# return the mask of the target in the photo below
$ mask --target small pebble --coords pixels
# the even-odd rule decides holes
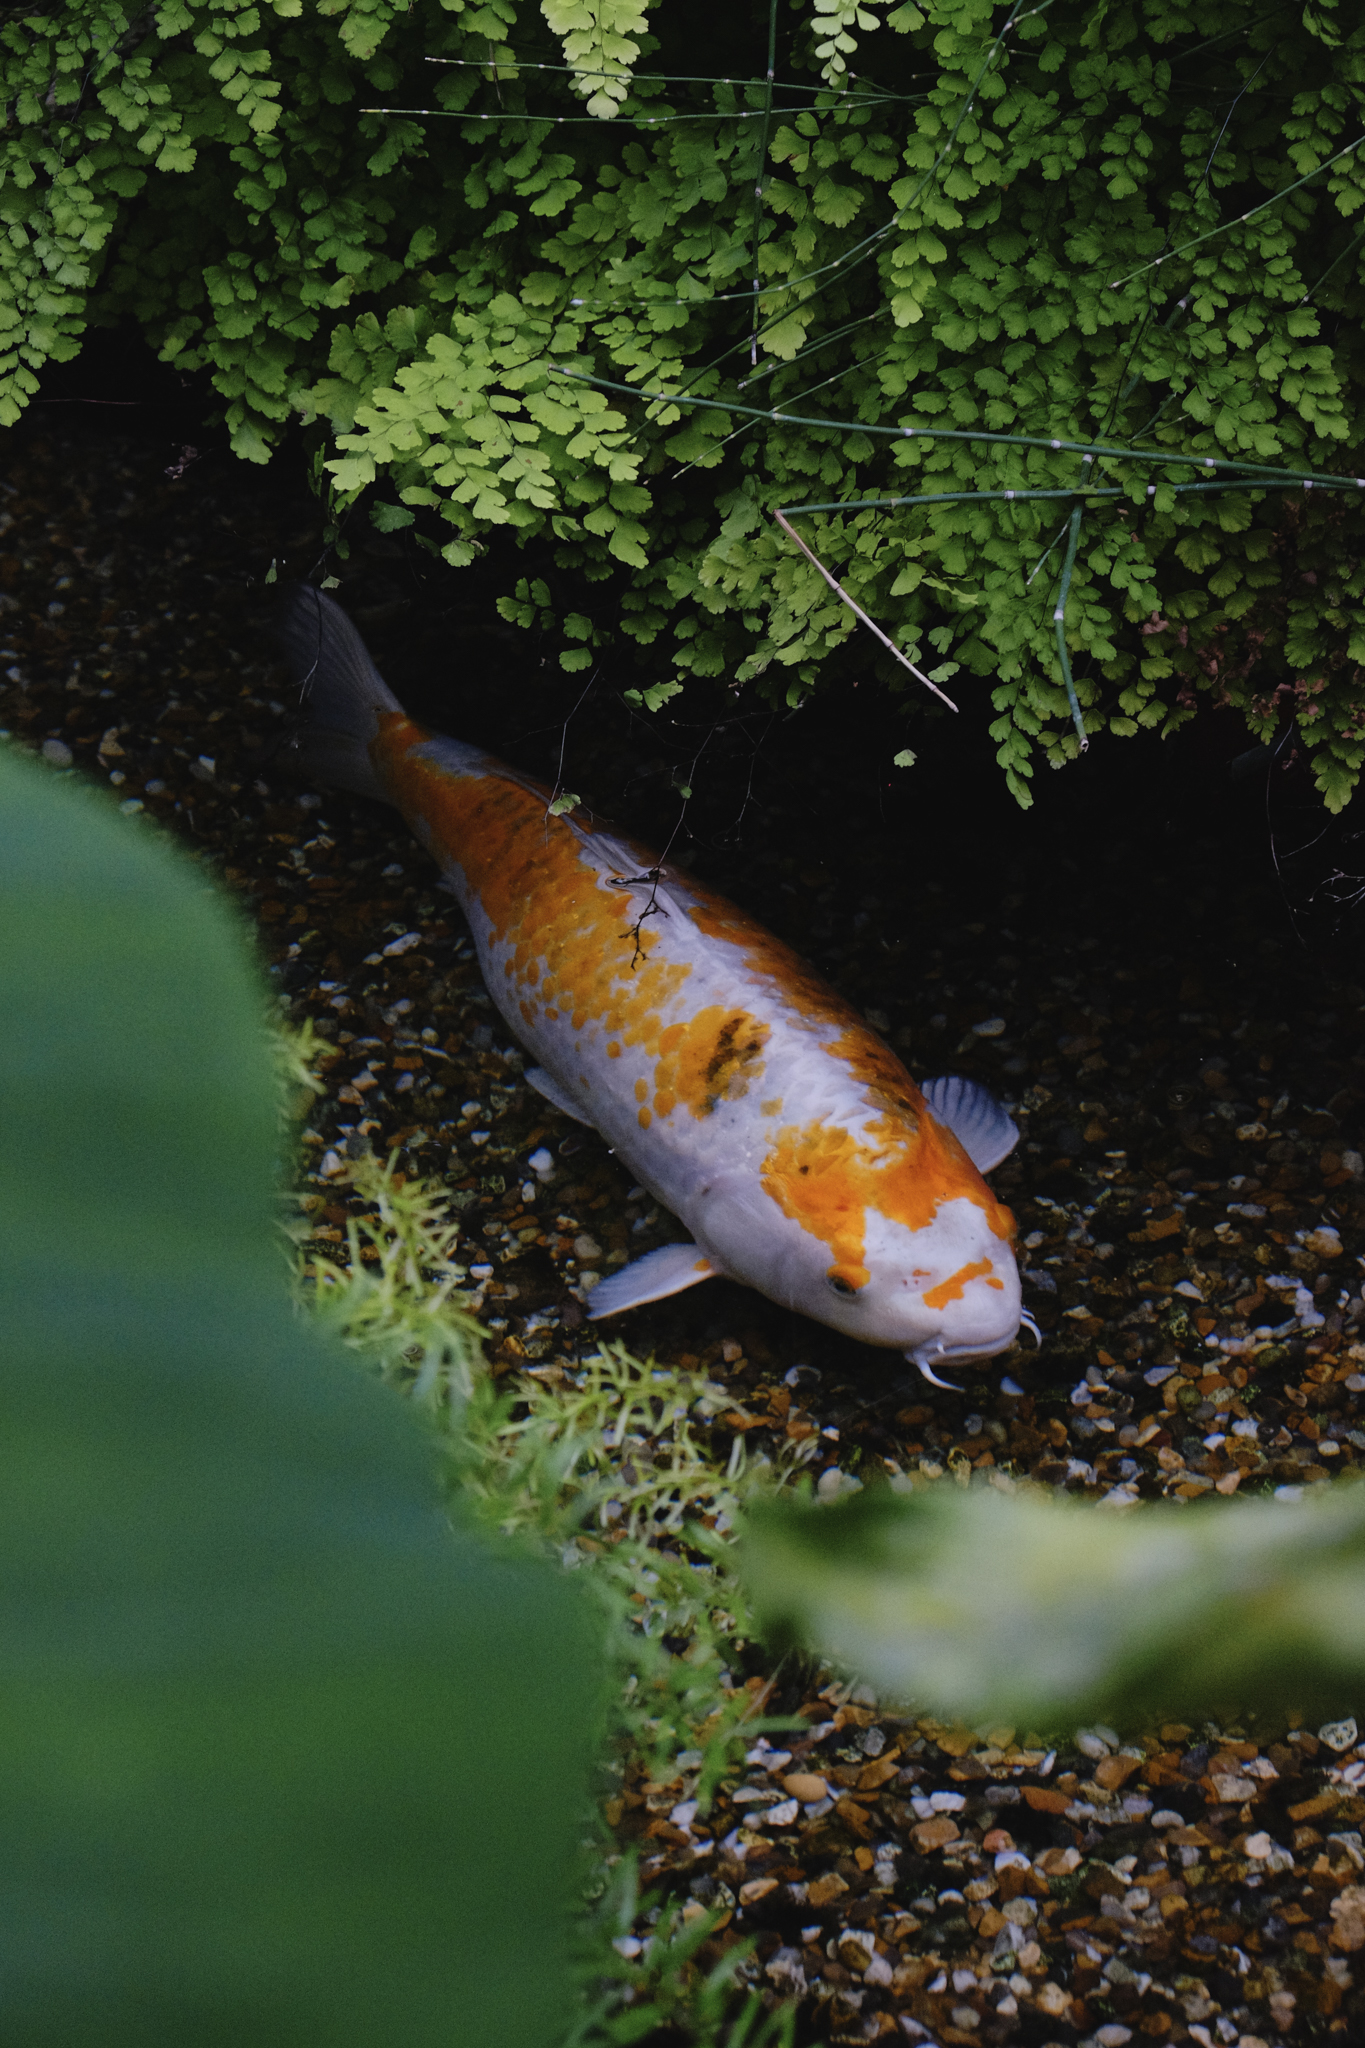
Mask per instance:
[[[43,741],[40,752],[43,758],[55,767],[66,768],[72,766],[74,757],[71,749],[60,739],[51,738]]]
[[[528,1165],[538,1177],[547,1177],[553,1172],[554,1166],[553,1155],[543,1146],[529,1156]]]
[[[975,1024],[971,1027],[972,1031],[976,1036],[984,1038],[993,1038],[1003,1035],[1007,1027],[1005,1018],[993,1017]]]

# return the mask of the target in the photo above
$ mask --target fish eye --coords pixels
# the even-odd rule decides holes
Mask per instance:
[[[837,1294],[846,1298],[851,1298],[855,1296],[858,1290],[838,1273],[827,1275],[827,1285]]]

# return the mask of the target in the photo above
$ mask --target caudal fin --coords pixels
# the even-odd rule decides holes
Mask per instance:
[[[298,585],[288,593],[277,621],[277,633],[299,686],[308,722],[292,739],[282,756],[284,764],[303,779],[347,788],[369,797],[391,801],[377,774],[368,750],[382,713],[401,711],[401,706],[377,670],[355,626],[334,600],[312,586]]]

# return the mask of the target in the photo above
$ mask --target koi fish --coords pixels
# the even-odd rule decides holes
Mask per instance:
[[[395,805],[440,868],[467,919],[489,994],[534,1061],[524,1078],[563,1113],[597,1129],[640,1184],[687,1225],[692,1239],[655,1250],[600,1281],[588,1298],[597,1320],[724,1275],[868,1345],[898,1348],[936,1385],[935,1365],[996,1356],[1035,1323],[1021,1309],[1014,1220],[983,1179],[1017,1143],[1017,1127],[988,1090],[958,1077],[916,1085],[899,1059],[807,963],[742,911],[639,843],[552,808],[551,791],[484,752],[413,723],[384,682],[345,613],[320,591],[293,592],[281,631],[312,719],[291,745],[298,772]]]

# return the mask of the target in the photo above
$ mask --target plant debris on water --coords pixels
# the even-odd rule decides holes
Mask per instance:
[[[1162,1497],[1212,1514],[1233,1494],[1295,1495],[1355,1470],[1365,1449],[1363,987],[1303,962],[1221,783],[1190,805],[1094,808],[975,833],[864,782],[828,740],[752,763],[754,834],[731,844],[700,783],[687,858],[813,958],[921,1074],[961,1070],[1002,1093],[1024,1134],[996,1182],[1018,1215],[1026,1298],[1047,1339],[966,1377],[961,1394],[924,1388],[904,1368],[722,1282],[638,1312],[607,1342],[584,1321],[594,1279],[671,1236],[673,1224],[604,1149],[528,1090],[453,911],[398,823],[343,795],[290,788],[270,767],[288,715],[268,649],[242,619],[239,527],[249,514],[263,560],[312,543],[298,504],[258,504],[237,479],[165,480],[135,448],[52,437],[26,444],[5,499],[22,541],[7,560],[0,721],[8,741],[111,784],[135,831],[159,820],[253,917],[294,1038],[280,1065],[303,1161],[289,1220],[301,1298],[429,1413],[450,1475],[491,1525],[542,1548],[596,1590],[619,1699],[587,1861],[581,2040],[814,2041],[1290,2043],[1359,2037],[1365,1922],[1365,1747],[1349,1714],[1091,1727],[950,1726],[760,1644],[736,1565],[737,1520],[757,1490],[833,1499],[861,1486],[1059,1489],[1107,1514]],[[602,778],[647,820],[658,791],[605,727],[571,762],[575,788]],[[567,703],[545,741],[553,775]]]

